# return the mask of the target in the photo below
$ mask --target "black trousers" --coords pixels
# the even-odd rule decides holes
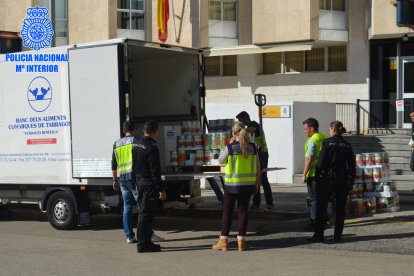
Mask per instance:
[[[264,193],[267,206],[268,205],[274,206],[273,200],[273,197],[271,187],[269,181],[268,182],[267,172],[262,172],[261,175],[261,184],[263,188]],[[261,170],[269,168],[268,167],[268,163],[269,155],[267,152],[259,151],[258,156],[259,154],[259,158],[261,169]],[[257,207],[260,207],[261,199],[260,188],[258,192],[253,197],[253,205]]]
[[[143,248],[151,244],[152,230],[152,223],[156,212],[158,207],[159,197],[159,192],[150,179],[139,178],[136,183],[138,191],[138,197],[141,203],[139,210],[138,222],[137,229],[137,243],[138,248]]]
[[[345,211],[346,203],[348,195],[348,177],[345,175],[340,175],[330,181],[325,179],[318,183],[317,192],[316,224],[315,231],[315,236],[322,237],[324,236],[324,230],[326,214],[327,206],[330,198],[335,192],[335,209],[336,211],[335,222],[334,239],[341,239],[343,231],[344,225],[345,215]]]

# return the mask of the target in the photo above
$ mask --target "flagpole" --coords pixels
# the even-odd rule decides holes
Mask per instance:
[[[175,14],[174,7],[174,0],[171,0],[172,9],[173,15],[172,14],[173,18],[174,31],[175,35],[175,40],[178,44],[179,41],[177,37],[176,30]]]

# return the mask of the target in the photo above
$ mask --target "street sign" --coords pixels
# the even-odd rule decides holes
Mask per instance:
[[[397,100],[396,103],[396,108],[397,112],[404,112],[404,100]]]
[[[265,118],[290,118],[290,106],[264,106],[262,109],[262,117]]]
[[[397,60],[393,59],[395,60],[390,60],[390,70],[397,70],[398,66],[397,64]]]

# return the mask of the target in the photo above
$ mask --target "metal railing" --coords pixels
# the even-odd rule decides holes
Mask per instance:
[[[395,100],[365,100],[357,99],[356,103],[336,103],[336,120],[343,122],[344,126],[348,132],[354,132],[361,135],[361,132],[368,131],[369,128],[384,128],[384,123],[377,117],[370,112],[369,109],[361,105],[361,102],[366,102],[370,103],[374,102],[381,103],[392,102]]]
[[[346,131],[356,132],[356,111],[355,113],[356,104],[354,103],[336,103],[336,120],[341,121],[344,125],[344,127],[348,130]]]
[[[383,126],[383,121],[378,118],[370,112],[361,106],[361,102],[376,103],[386,103],[393,102],[396,100],[386,99],[375,99],[367,100],[357,99],[356,104],[356,134],[360,134],[361,132],[361,109],[364,113],[364,114],[368,115],[368,127],[373,128],[382,128]]]

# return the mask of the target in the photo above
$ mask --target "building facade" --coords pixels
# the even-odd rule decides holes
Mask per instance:
[[[264,0],[260,1],[246,0],[170,0],[169,33],[166,43],[207,50],[204,60],[208,102],[233,102],[253,104],[253,95],[258,93],[265,94],[271,102],[288,101],[337,102],[337,118],[343,120],[349,129],[355,130],[355,100],[388,100],[388,102],[362,102],[366,123],[376,119],[388,126],[408,127],[408,111],[414,108],[410,101],[414,94],[414,43],[414,30],[408,17],[407,24],[397,22],[400,1],[408,11],[414,3],[410,0],[393,1],[387,0]],[[19,48],[18,34],[27,8],[36,5],[48,7],[55,31],[53,45],[57,46],[123,37],[158,42],[157,21],[157,0],[149,0],[0,0],[0,52],[14,51]],[[396,110],[394,100],[405,99],[405,114]]]

